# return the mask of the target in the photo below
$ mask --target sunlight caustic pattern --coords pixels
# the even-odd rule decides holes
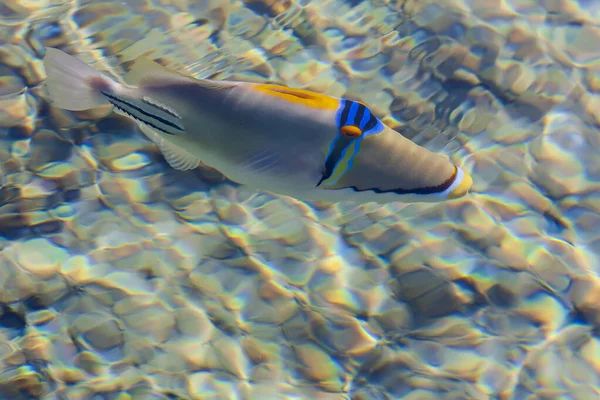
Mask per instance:
[[[294,0],[170,1],[164,0],[37,2],[19,0],[0,3],[0,398],[137,399],[461,399],[600,398],[599,299],[600,125],[600,5],[589,1],[388,1]],[[48,106],[42,86],[45,74],[41,61],[46,46],[60,48],[120,79],[143,54],[193,76],[276,83],[362,101],[386,123],[424,147],[447,154],[474,176],[473,194],[441,205],[391,206],[310,204],[265,193],[249,193],[206,166],[187,172],[174,171],[130,122],[101,109],[71,113]]]

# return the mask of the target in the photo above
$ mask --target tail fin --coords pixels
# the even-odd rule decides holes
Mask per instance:
[[[103,74],[74,57],[60,50],[53,48],[46,48],[46,54],[43,61],[47,75],[46,84],[49,96],[55,106],[59,108],[73,111],[86,110],[110,103],[100,93],[99,87],[109,87],[116,83]]]

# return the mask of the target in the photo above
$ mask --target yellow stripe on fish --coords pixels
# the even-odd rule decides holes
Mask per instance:
[[[283,86],[270,84],[254,84],[250,88],[261,92],[284,100],[293,103],[300,104],[317,109],[334,110],[340,106],[340,99],[325,95],[300,89],[291,88]]]

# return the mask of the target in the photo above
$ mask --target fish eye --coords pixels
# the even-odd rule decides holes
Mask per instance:
[[[362,135],[363,132],[358,126],[354,125],[345,125],[340,128],[340,133],[344,136],[348,138],[356,138]]]

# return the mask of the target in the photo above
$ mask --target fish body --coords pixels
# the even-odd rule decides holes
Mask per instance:
[[[156,143],[170,165],[180,171],[195,168],[201,162],[216,169],[233,181],[253,188],[290,196],[303,200],[321,200],[331,202],[433,202],[464,196],[472,184],[471,177],[444,156],[435,154],[415,144],[384,124],[372,114],[367,106],[359,102],[277,85],[197,79],[183,75],[147,60],[139,60],[125,78],[127,85],[120,84],[77,59],[57,49],[48,48],[44,61],[48,77],[46,83],[50,97],[57,107],[69,110],[84,110],[111,103],[116,112],[134,119],[143,133]]]

